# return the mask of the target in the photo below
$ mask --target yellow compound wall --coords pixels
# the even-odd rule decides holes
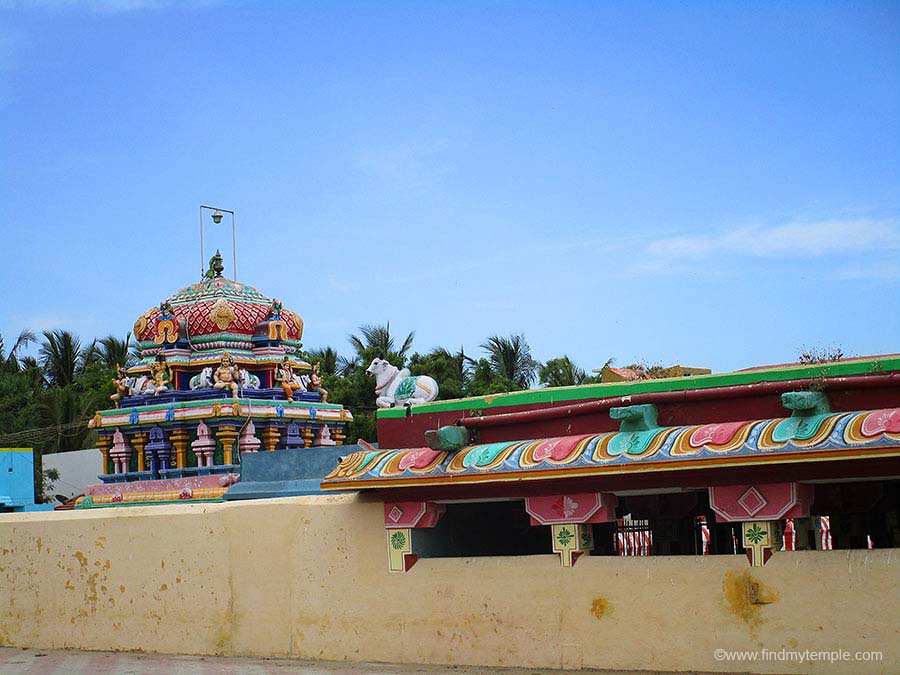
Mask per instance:
[[[900,562],[896,550],[777,553],[763,569],[751,571],[744,556],[628,558],[582,557],[572,569],[562,569],[555,555],[420,560],[408,574],[389,574],[381,504],[350,495],[233,503],[120,508],[89,511],[0,515],[0,646],[293,657],[312,659],[539,667],[779,672],[896,672],[900,666]],[[833,664],[774,661],[729,663],[714,659],[714,650],[882,650],[883,661]]]

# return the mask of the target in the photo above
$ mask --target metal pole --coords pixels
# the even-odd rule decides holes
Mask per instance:
[[[237,281],[236,266],[236,231],[235,212],[232,210],[204,205],[200,205],[200,232],[201,254],[201,275],[206,273],[205,266],[203,232],[203,223],[202,212],[204,209],[222,212],[231,214],[232,220],[233,257],[233,279]]]
[[[232,220],[233,238],[233,280],[237,281],[236,262],[236,236],[235,215],[233,211],[231,213]]]
[[[205,265],[204,252],[203,229],[203,225],[202,212],[204,207],[201,205],[199,210],[200,216],[200,244],[201,266],[201,280],[205,272],[204,265]]]

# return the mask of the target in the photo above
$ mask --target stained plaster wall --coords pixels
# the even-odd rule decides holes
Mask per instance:
[[[169,653],[286,656],[315,659],[539,667],[780,672],[895,672],[900,662],[900,561],[895,550],[780,553],[761,570],[751,570],[742,556],[630,558],[584,557],[571,569],[562,569],[554,555],[420,560],[408,574],[388,574],[381,504],[346,495],[203,505],[181,505],[0,516],[0,646],[151,651]],[[713,658],[714,649],[883,650],[884,662],[834,665],[771,662],[728,664]],[[750,583],[758,584],[758,604],[751,604]]]

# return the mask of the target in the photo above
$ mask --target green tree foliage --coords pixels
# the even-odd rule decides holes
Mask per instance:
[[[508,337],[494,336],[489,337],[481,346],[487,353],[489,363],[494,374],[515,384],[514,389],[527,389],[535,379],[538,362],[532,358],[530,348],[523,335],[515,334]]]
[[[31,330],[22,330],[7,355],[4,350],[4,344],[2,336],[0,336],[0,372],[5,373],[16,373],[23,369],[23,363],[19,357],[19,352],[29,344],[36,341],[36,336]]]
[[[469,378],[470,360],[463,352],[462,347],[455,354],[442,347],[438,347],[423,355],[415,352],[411,357],[409,363],[410,372],[414,375],[428,375],[434,378],[439,385],[438,399],[451,399],[464,397],[469,393],[467,386]]]
[[[115,369],[117,365],[127,368],[134,364],[136,360],[131,339],[131,334],[129,331],[124,340],[122,340],[110,334],[96,342],[96,349],[100,360],[107,369]]]
[[[484,357],[475,362],[469,379],[466,385],[466,391],[468,396],[481,396],[514,391],[520,388],[513,380],[498,373],[491,362]]]
[[[37,495],[45,478],[38,469],[43,454],[85,448],[96,443],[96,432],[87,428],[87,422],[97,409],[107,407],[113,368],[106,366],[106,358],[115,359],[121,355],[121,346],[106,340],[94,341],[85,349],[77,336],[66,330],[46,331],[39,345],[38,358],[21,355],[22,348],[37,340],[31,331],[23,331],[7,353],[0,336],[0,446],[31,447],[35,450]],[[123,351],[128,352],[128,337]]]
[[[316,349],[309,351],[306,355],[306,360],[311,364],[319,363],[322,375],[334,375],[338,372],[339,364],[339,356],[336,350],[329,346],[324,348]]]
[[[39,359],[48,387],[63,387],[73,384],[86,361],[92,362],[94,352],[94,343],[86,351],[82,347],[81,341],[71,332],[62,330],[46,331],[42,334],[44,338],[39,351]]]
[[[410,332],[399,347],[395,349],[395,341],[390,331],[390,323],[388,322],[384,325],[363,325],[359,327],[360,335],[351,334],[348,339],[355,353],[351,360],[346,364],[361,366],[365,369],[374,358],[379,357],[387,360],[398,367],[404,367],[406,363],[406,356],[412,344],[415,335],[414,331]]]
[[[550,387],[554,387],[578,385],[584,384],[587,378],[586,372],[571,361],[570,357],[564,356],[552,359],[540,366],[539,373],[540,382]]]
[[[114,369],[105,365],[106,356],[113,358],[117,356],[110,348],[114,343],[104,344],[106,340],[94,341],[85,349],[77,336],[67,330],[45,331],[39,347],[38,360],[30,356],[18,357],[19,348],[35,340],[32,333],[23,331],[10,353],[5,355],[0,373],[0,444],[35,448],[37,454],[78,449],[92,445],[96,432],[87,429],[87,422],[96,410],[107,406]]]

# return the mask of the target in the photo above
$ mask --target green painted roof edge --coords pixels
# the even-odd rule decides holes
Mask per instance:
[[[626,396],[635,394],[712,388],[772,381],[867,374],[900,370],[900,355],[846,359],[836,362],[786,366],[716,374],[626,382],[621,382],[526,390],[495,395],[438,401],[411,407],[412,414],[425,414],[543,403],[562,403],[582,400]],[[407,413],[405,407],[379,409],[376,418],[404,418]]]

